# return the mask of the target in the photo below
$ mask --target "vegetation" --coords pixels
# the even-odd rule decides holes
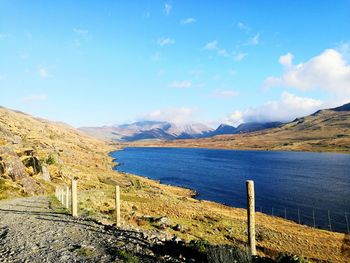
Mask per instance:
[[[192,198],[193,192],[187,189],[162,185],[155,181],[132,175],[112,171],[113,163],[108,153],[113,150],[118,149],[119,145],[106,143],[84,135],[69,126],[37,119],[25,114],[4,109],[0,109],[0,138],[4,143],[0,148],[0,154],[5,162],[8,155],[1,154],[1,150],[11,150],[11,154],[16,155],[19,160],[30,150],[35,157],[42,162],[43,167],[47,166],[50,181],[44,181],[41,173],[36,175],[20,174],[26,179],[31,178],[41,190],[43,194],[52,194],[55,186],[68,185],[72,177],[78,177],[79,197],[79,214],[88,215],[104,222],[115,223],[114,209],[114,185],[118,183],[121,187],[121,198],[122,224],[144,230],[157,231],[169,236],[175,235],[185,241],[200,240],[217,245],[228,245],[242,249],[247,242],[246,233],[246,211],[206,201],[200,201]],[[335,262],[344,262],[348,256],[341,250],[347,237],[343,234],[330,232],[299,225],[286,220],[257,213],[256,222],[260,237],[257,241],[259,255],[274,258],[281,252],[305,256],[311,259]],[[11,198],[29,194],[21,181],[8,176],[7,172],[0,172],[0,198]],[[150,219],[155,219],[166,216],[168,222],[161,228]],[[47,159],[50,154],[54,156],[56,165],[45,165]],[[200,251],[205,252],[205,242],[198,245]],[[213,254],[221,256],[222,251],[213,249]],[[176,225],[182,225],[177,231]],[[339,140],[345,140],[342,136]]]

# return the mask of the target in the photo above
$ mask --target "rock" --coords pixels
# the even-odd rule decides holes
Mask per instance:
[[[22,157],[22,162],[27,168],[32,167],[34,174],[38,174],[42,172],[42,168],[41,163],[37,157],[33,156],[27,156],[23,158]]]
[[[51,176],[46,166],[43,166],[42,169],[42,179],[49,182],[51,181]]]
[[[169,219],[166,217],[159,217],[161,218],[157,218],[156,221],[157,222],[160,224],[164,224],[168,225],[169,223]]]
[[[178,224],[174,226],[173,229],[173,230],[178,231],[183,231],[183,226],[179,224]]]
[[[20,180],[20,184],[23,186],[24,190],[27,194],[43,194],[44,192],[43,190],[37,182],[32,178],[27,176],[28,177],[23,178]]]
[[[4,147],[0,147],[1,165],[3,172],[2,171],[3,174],[7,173],[10,178],[14,181],[17,181],[27,176],[27,175],[25,167],[16,153],[11,149],[3,146]]]

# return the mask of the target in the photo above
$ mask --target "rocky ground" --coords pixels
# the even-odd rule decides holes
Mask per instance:
[[[118,229],[113,226],[104,225],[90,219],[74,218],[69,215],[63,210],[59,211],[53,208],[55,201],[45,196],[15,199],[0,202],[0,262],[180,262],[187,261],[191,262],[191,260],[167,255],[159,252],[168,246],[170,241],[160,240],[158,236],[144,234],[146,233]],[[172,242],[174,246],[177,242]]]

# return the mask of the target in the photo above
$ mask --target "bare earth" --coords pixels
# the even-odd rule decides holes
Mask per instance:
[[[75,219],[64,212],[56,209],[52,209],[52,202],[49,197],[41,196],[36,197],[23,198],[0,202],[0,262],[123,262],[123,255],[119,251],[127,251],[136,255],[142,258],[142,262],[159,262],[157,258],[148,256],[153,253],[149,250],[151,241],[142,233],[133,231],[123,230],[118,230],[113,227],[104,225],[94,221],[80,218]],[[177,262],[175,259],[170,262]]]

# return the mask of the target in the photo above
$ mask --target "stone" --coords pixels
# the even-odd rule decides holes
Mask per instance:
[[[42,178],[45,182],[46,181],[50,182],[51,180],[51,176],[46,166],[43,166],[42,169]]]
[[[179,224],[178,224],[174,226],[173,229],[173,230],[178,231],[183,231],[183,226]]]

